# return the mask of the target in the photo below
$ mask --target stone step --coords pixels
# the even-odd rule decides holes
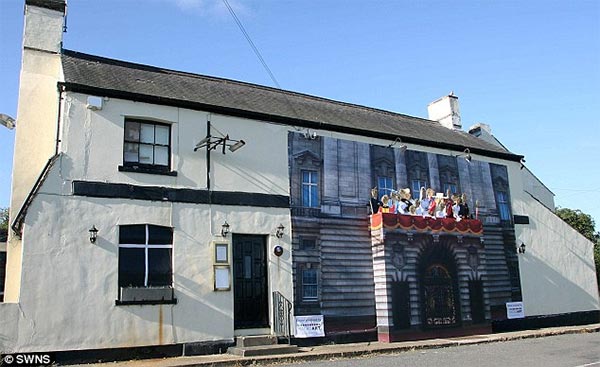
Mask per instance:
[[[244,357],[259,356],[271,355],[290,354],[297,353],[299,348],[295,345],[285,344],[276,344],[274,345],[265,345],[242,347],[229,347],[227,351],[228,353]]]
[[[254,336],[238,336],[236,339],[236,347],[249,347],[269,345],[274,345],[278,344],[277,337],[273,335],[258,335]]]

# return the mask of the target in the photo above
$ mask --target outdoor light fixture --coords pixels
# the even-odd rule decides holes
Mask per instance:
[[[278,238],[282,238],[284,234],[284,229],[286,228],[282,225],[284,224],[280,224],[277,228],[275,236]]]
[[[470,153],[470,149],[469,148],[465,148],[463,152],[463,153],[456,155],[456,157],[464,157],[465,160],[470,163],[472,162],[472,157]]]
[[[523,243],[522,242],[520,246],[518,246],[517,250],[519,254],[524,254],[526,250],[526,245]]]
[[[314,131],[311,132],[309,129],[305,129],[307,130],[303,133],[304,137],[304,138],[308,139],[313,140],[317,138],[317,133]]]
[[[89,236],[90,243],[94,244],[96,242],[97,238],[98,229],[97,229],[94,224],[89,230]]]
[[[394,141],[387,146],[387,148],[389,148],[393,147],[397,144],[399,143],[401,144],[398,148],[400,151],[402,153],[406,151],[408,147],[404,144],[402,144],[402,141],[400,137],[397,137]]]
[[[0,124],[11,130],[15,128],[16,124],[15,119],[8,115],[3,113],[0,113]]]
[[[230,225],[229,225],[226,220],[222,226],[221,235],[222,237],[226,237],[229,232]]]
[[[524,163],[526,162],[524,158],[521,158],[520,163],[521,164],[520,168],[522,171],[523,167],[524,169],[525,167]]]

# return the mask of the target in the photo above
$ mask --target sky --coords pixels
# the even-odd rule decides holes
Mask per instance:
[[[463,129],[480,122],[491,125],[493,134],[513,152],[525,156],[527,167],[555,193],[557,206],[581,210],[593,217],[600,231],[600,33],[600,2],[595,0],[562,1],[550,0],[505,1],[465,0],[442,1],[304,0],[228,0],[280,85],[284,89],[426,118],[428,103],[453,91],[459,98]],[[64,48],[106,57],[271,86],[273,82],[254,53],[221,0],[69,0]],[[16,117],[21,50],[24,0],[0,0],[0,112]],[[14,132],[0,126],[0,208],[9,206]]]

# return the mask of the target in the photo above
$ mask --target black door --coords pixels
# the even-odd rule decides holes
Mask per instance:
[[[484,304],[483,289],[483,285],[481,281],[469,281],[469,290],[471,311],[472,321],[476,324],[485,322],[485,313]]]
[[[269,326],[268,317],[268,298],[266,244],[266,238],[263,236],[251,235],[233,235],[233,250],[234,326],[237,329],[250,328],[263,328]]]
[[[394,282],[392,285],[392,307],[393,321],[395,329],[405,329],[410,328],[410,291],[408,282]]]

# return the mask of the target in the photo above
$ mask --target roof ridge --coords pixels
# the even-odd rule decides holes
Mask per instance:
[[[416,120],[420,122],[437,124],[437,122],[421,117],[409,115],[373,107],[337,100],[325,97],[317,96],[305,93],[272,87],[254,83],[227,78],[189,72],[171,69],[150,65],[99,56],[71,50],[63,49],[62,53],[68,56],[86,59],[93,61],[99,61],[126,67],[134,67],[145,71],[165,73],[218,81],[228,82],[252,87],[293,96],[297,96],[319,101],[338,104],[338,105],[352,107],[396,117],[403,117]]]

